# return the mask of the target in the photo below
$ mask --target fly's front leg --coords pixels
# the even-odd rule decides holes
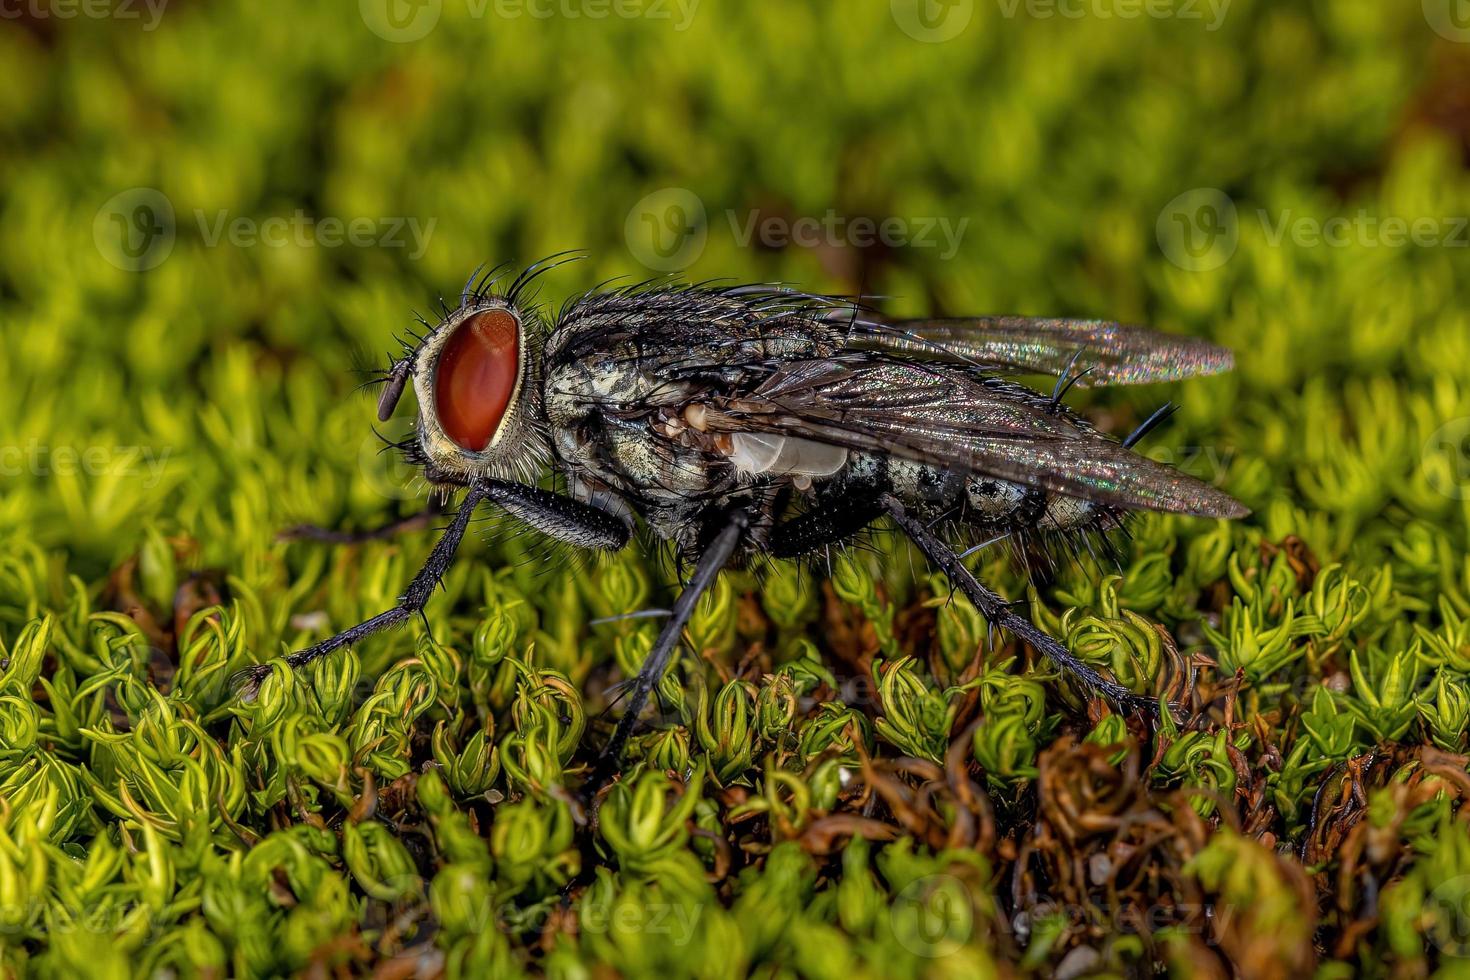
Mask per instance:
[[[531,528],[557,540],[581,548],[600,550],[619,550],[627,544],[631,529],[619,517],[597,507],[571,498],[530,486],[506,482],[492,483],[491,500],[512,516]]]
[[[286,658],[286,662],[294,671],[385,628],[398,625],[423,610],[435,587],[449,567],[477,506],[484,500],[493,501],[519,520],[556,538],[581,547],[608,549],[620,548],[628,541],[629,531],[620,519],[588,505],[532,487],[501,481],[489,481],[472,484],[452,521],[395,607]],[[245,699],[252,698],[271,669],[266,663],[241,670],[232,681]]]
[[[666,668],[700,596],[712,585],[721,569],[727,564],[749,529],[749,518],[744,510],[736,510],[729,515],[728,522],[713,539],[701,556],[687,585],[674,604],[671,614],[649,652],[635,680],[627,707],[587,784],[588,795],[594,793],[609,779],[651,693]]]
[[[901,502],[891,495],[884,495],[881,501],[887,512],[930,562],[938,566],[958,589],[965,594],[988,621],[1009,631],[1080,681],[1088,688],[1099,692],[1126,709],[1151,712],[1157,710],[1158,702],[1153,698],[1139,695],[1104,677],[1091,667],[1077,658],[1061,643],[1012,610],[1011,605],[979,581],[950,546],[932,533],[923,522],[909,515]]]
[[[455,517],[435,546],[425,564],[414,578],[396,606],[313,646],[288,656],[285,662],[294,670],[298,670],[315,660],[354,643],[384,628],[401,623],[423,608],[437,583],[449,566],[467,528],[474,509],[492,490],[487,484],[476,484],[471,486]],[[259,685],[270,672],[268,663],[246,668],[231,679],[243,698],[250,701],[258,691]]]

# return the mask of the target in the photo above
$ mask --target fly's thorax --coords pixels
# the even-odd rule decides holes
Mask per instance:
[[[781,447],[737,444],[727,435],[723,444],[700,430],[697,409],[711,397],[752,388],[766,377],[771,360],[835,351],[836,328],[805,315],[774,316],[752,296],[743,298],[712,291],[674,291],[663,293],[611,293],[586,296],[564,314],[547,340],[541,394],[552,450],[568,474],[624,495],[644,516],[688,498],[708,502],[765,482],[779,470],[801,477],[809,470],[832,472],[832,451],[822,446],[820,461],[793,442],[784,456]]]
[[[640,367],[636,360],[611,355],[574,362],[549,363],[541,394],[553,451],[567,473],[590,483],[605,486],[628,497],[636,508],[646,511],[650,505],[675,502],[691,495],[708,495],[722,480],[706,453],[669,437],[664,420],[697,392],[694,386],[663,379]]]
[[[458,478],[534,478],[544,466],[547,453],[540,410],[534,326],[527,324],[525,314],[500,297],[486,296],[453,311],[420,345],[413,360],[412,377],[419,408],[417,427],[418,442],[425,457],[435,467]]]

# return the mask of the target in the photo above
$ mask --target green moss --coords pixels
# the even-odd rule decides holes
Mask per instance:
[[[1233,1],[1221,20],[1038,17],[981,3],[954,40],[918,41],[900,3],[695,6],[690,17],[531,17],[526,8],[447,2],[425,37],[388,43],[347,3],[298,3],[278,10],[220,0],[167,7],[158,21],[31,14],[0,33],[0,173],[0,974],[115,976],[346,973],[952,976],[1141,971],[1413,975],[1461,963],[1470,841],[1461,818],[1470,705],[1470,334],[1464,96],[1468,47],[1438,34],[1418,3]],[[690,624],[691,653],[664,680],[660,724],[640,736],[594,830],[574,795],[609,730],[608,689],[643,659],[657,624],[613,617],[670,601],[674,572],[648,552],[579,565],[498,524],[474,536],[422,621],[296,676],[276,669],[252,705],[231,700],[225,678],[387,608],[428,551],[430,534],[342,549],[276,539],[297,522],[359,527],[418,509],[420,487],[379,446],[356,372],[482,261],[527,260],[575,245],[591,256],[545,277],[549,303],[612,276],[649,276],[671,257],[684,273],[880,295],[893,313],[1042,312],[1116,317],[1213,337],[1238,351],[1237,373],[1165,388],[1076,393],[1077,406],[1120,432],[1171,396],[1184,408],[1147,451],[1230,489],[1255,511],[1237,524],[1147,514],[1134,524],[1119,567],[1069,566],[1038,592],[997,554],[978,559],[983,576],[1082,656],[1132,687],[1183,701],[1185,720],[1121,720],[986,625],[889,538],[819,568],[730,574]],[[832,214],[841,220],[818,246],[753,247],[744,228]],[[902,218],[908,245],[858,248],[852,220]],[[333,244],[331,223],[366,219],[364,241]],[[931,246],[916,240],[922,223],[964,232]],[[1385,218],[1425,233],[1395,245]]]

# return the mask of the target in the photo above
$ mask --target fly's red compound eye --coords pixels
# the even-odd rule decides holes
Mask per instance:
[[[435,377],[435,403],[439,424],[447,436],[460,447],[472,452],[480,452],[490,443],[506,412],[517,382],[519,370],[519,325],[514,316],[501,308],[476,313],[456,328],[441,350]]]

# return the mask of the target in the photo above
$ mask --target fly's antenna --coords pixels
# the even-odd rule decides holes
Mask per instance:
[[[392,415],[404,391],[412,365],[411,358],[405,357],[393,362],[385,380],[385,386],[378,400],[377,413],[379,422],[387,422]]]

